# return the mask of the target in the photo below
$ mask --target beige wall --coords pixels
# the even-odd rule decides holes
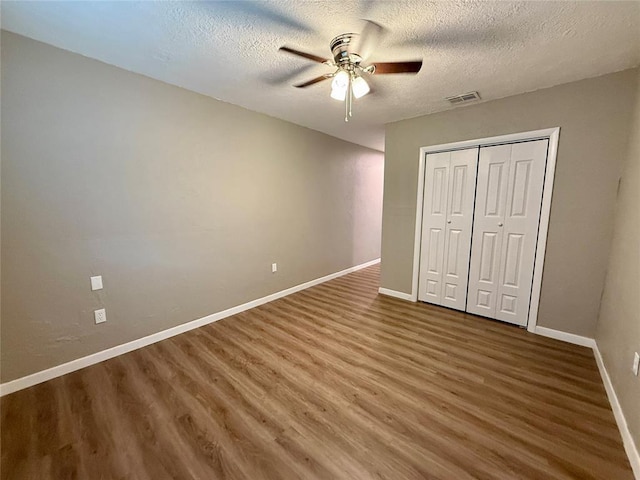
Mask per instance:
[[[593,338],[602,293],[613,224],[613,211],[618,180],[626,150],[633,104],[636,70],[627,71],[558,86],[538,91],[389,124],[386,129],[386,141],[382,246],[382,287],[407,293],[411,290],[419,147],[561,126],[560,139],[539,313],[539,325]]]
[[[2,382],[7,381],[168,328],[379,257],[382,193],[383,154],[79,56],[12,34],[2,32]],[[90,292],[89,276],[103,274],[105,290]],[[108,323],[94,325],[93,309],[106,307]],[[271,262],[278,262],[278,274],[271,274]]]
[[[637,76],[637,92],[635,104],[635,119],[631,126],[632,136],[619,191],[615,219],[615,227],[604,292],[596,334],[596,340],[636,445],[640,449],[640,377],[634,376],[631,370],[634,352],[640,352],[640,72]]]

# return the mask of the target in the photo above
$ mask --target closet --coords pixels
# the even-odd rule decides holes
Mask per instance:
[[[419,300],[523,326],[527,324],[532,285],[549,139],[542,139],[440,152],[426,154],[418,290]]]

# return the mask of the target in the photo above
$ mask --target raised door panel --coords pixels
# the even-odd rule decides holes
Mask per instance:
[[[510,167],[511,145],[502,145],[488,148],[480,148],[477,176],[476,206],[473,227],[469,273],[468,297],[466,310],[471,313],[495,318],[498,299],[500,265],[503,237],[503,231]]]
[[[442,290],[446,220],[447,197],[449,185],[449,166],[450,152],[427,154],[425,162],[425,186],[423,206],[423,217],[418,294],[418,300],[441,304]]]
[[[467,289],[474,205],[477,167],[478,148],[450,152],[449,186],[447,208],[446,239],[444,257],[444,274],[442,296],[442,305],[459,310],[465,310],[467,299]]]
[[[500,263],[500,273],[496,314],[495,318],[522,326],[527,325],[529,309],[542,197],[548,145],[548,139],[514,144],[511,149],[511,165],[508,185],[503,232],[504,237]]]

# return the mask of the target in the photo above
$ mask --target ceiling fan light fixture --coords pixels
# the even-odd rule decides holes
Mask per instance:
[[[338,88],[332,88],[331,93],[331,98],[341,101],[345,101],[347,90],[346,88],[342,89]]]
[[[370,88],[368,84],[363,77],[358,76],[353,79],[352,84],[353,95],[356,99],[360,98],[370,92]]]
[[[341,101],[345,101],[347,91],[349,87],[349,73],[344,70],[341,70],[336,73],[332,82],[331,98]]]

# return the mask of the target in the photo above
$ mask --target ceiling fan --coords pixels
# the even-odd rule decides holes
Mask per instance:
[[[352,117],[352,106],[354,98],[360,98],[370,92],[370,88],[364,77],[368,75],[409,73],[417,74],[422,66],[422,60],[399,62],[390,62],[363,64],[371,38],[376,33],[383,28],[373,22],[368,21],[362,34],[354,33],[346,33],[336,36],[329,44],[334,59],[327,59],[286,46],[282,46],[279,50],[336,68],[332,73],[328,73],[302,83],[293,86],[297,88],[305,88],[325,80],[332,78],[331,98],[345,102],[345,123]]]

